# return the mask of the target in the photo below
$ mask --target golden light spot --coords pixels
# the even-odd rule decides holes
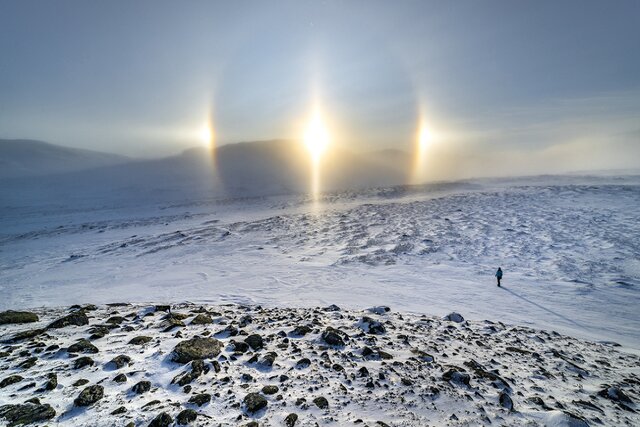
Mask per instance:
[[[213,146],[213,131],[211,126],[209,123],[205,123],[200,131],[200,138],[203,145],[208,148],[212,148]]]
[[[317,161],[325,151],[329,144],[329,133],[320,116],[319,112],[316,112],[307,127],[304,139],[306,145],[311,154],[313,160]]]

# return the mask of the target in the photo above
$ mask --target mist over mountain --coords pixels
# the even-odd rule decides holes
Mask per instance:
[[[41,142],[28,141],[2,144],[2,163],[7,166],[0,176],[3,183],[1,193],[4,206],[24,206],[36,201],[40,204],[56,204],[65,203],[92,206],[92,200],[105,200],[106,195],[115,205],[154,202],[177,203],[192,200],[263,196],[309,192],[310,186],[310,158],[302,142],[290,140],[271,140],[224,145],[213,150],[205,148],[193,148],[176,155],[159,159],[143,160],[84,150],[71,149]],[[389,150],[360,153],[336,148],[323,159],[321,189],[325,191],[405,184],[408,177],[409,155],[399,150]]]

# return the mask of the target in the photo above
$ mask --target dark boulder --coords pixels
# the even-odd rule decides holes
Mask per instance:
[[[263,348],[264,347],[264,343],[262,337],[258,334],[251,334],[243,341],[247,344],[255,351],[256,351]]]
[[[161,413],[152,420],[148,426],[149,427],[169,427],[173,422],[173,420],[171,416],[165,412]]]
[[[191,409],[185,409],[178,414],[176,420],[178,425],[187,425],[197,419],[198,414],[195,410]]]
[[[85,339],[81,339],[76,342],[67,348],[67,352],[72,353],[85,353],[94,354],[99,352],[99,349],[95,346],[89,341]]]
[[[183,341],[177,344],[173,351],[172,359],[171,360],[178,363],[187,363],[196,359],[202,359],[215,357],[219,355],[222,347],[222,343],[216,339],[207,337],[206,338],[198,337],[191,338],[193,339]]]
[[[321,409],[325,409],[328,408],[329,404],[326,398],[322,396],[321,396],[313,399],[313,403],[319,408]]]
[[[7,310],[9,311],[0,312],[0,325],[7,324],[17,324],[30,323],[39,321],[38,315],[34,313],[25,311],[19,311]]]
[[[133,386],[131,390],[136,394],[142,394],[149,391],[151,389],[151,385],[150,381],[142,380],[144,381],[140,381]]]
[[[68,315],[62,317],[49,324],[48,328],[61,328],[74,325],[77,326],[84,326],[89,324],[88,318],[83,310],[79,310]]]
[[[12,404],[0,406],[0,418],[4,418],[8,422],[8,426],[10,427],[35,423],[49,420],[55,417],[56,413],[54,409],[48,404],[25,403],[16,405]]]
[[[246,409],[248,413],[254,413],[266,407],[268,403],[266,399],[261,395],[257,393],[250,393],[245,396],[243,402]]]
[[[89,406],[95,403],[104,397],[104,390],[103,386],[99,385],[92,385],[84,389],[74,401],[74,405],[82,407]]]

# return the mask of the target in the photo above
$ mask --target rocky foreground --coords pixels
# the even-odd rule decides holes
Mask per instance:
[[[332,425],[383,426],[474,425],[536,426],[640,425],[640,357],[618,350],[613,343],[591,343],[549,332],[491,322],[472,322],[455,313],[444,318],[396,313],[384,306],[362,311],[347,311],[335,306],[314,309],[227,305],[217,306],[185,304],[162,306],[115,304],[97,307],[93,305],[0,314],[0,422],[10,426],[33,423],[96,426],[159,426],[182,425],[298,426]]]

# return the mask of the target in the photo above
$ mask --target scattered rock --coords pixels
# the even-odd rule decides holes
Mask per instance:
[[[93,366],[95,362],[94,361],[93,359],[87,356],[76,358],[74,364],[74,369],[81,369],[88,366]]]
[[[598,392],[599,396],[618,402],[622,402],[628,404],[633,404],[632,400],[618,387],[607,387]]]
[[[24,379],[22,376],[18,375],[12,375],[5,378],[1,381],[0,382],[0,388],[4,388],[10,385],[20,382]]]
[[[181,342],[173,349],[172,361],[179,363],[187,363],[193,360],[198,359],[211,358],[217,356],[220,352],[222,347],[222,343],[216,339],[207,337],[207,338],[197,337]]]
[[[264,344],[262,337],[258,334],[251,334],[243,341],[248,345],[255,351],[259,350],[263,348]]]
[[[510,411],[514,411],[514,407],[513,402],[509,395],[504,392],[501,392],[499,396],[499,404],[504,408]]]
[[[122,406],[118,407],[118,408],[111,412],[111,415],[118,415],[126,413],[127,411],[126,407]]]
[[[444,317],[444,320],[446,320],[458,323],[462,323],[464,320],[463,316],[461,314],[454,312],[451,313]]]
[[[171,416],[165,412],[163,412],[158,415],[150,422],[149,427],[169,427],[173,422],[173,420]]]
[[[136,394],[142,394],[149,391],[151,389],[151,385],[150,381],[142,380],[137,383],[133,386],[131,390]]]
[[[48,328],[61,328],[74,325],[77,326],[82,326],[90,324],[88,318],[83,310],[79,310],[68,315],[62,317],[49,324]]]
[[[197,420],[198,414],[195,410],[191,409],[183,409],[178,415],[176,419],[178,425],[187,425],[192,422]]]
[[[57,412],[48,404],[43,404],[26,403],[24,404],[12,404],[0,406],[0,418],[4,418],[8,423],[9,427],[47,421],[53,419]]]
[[[115,369],[120,369],[131,364],[131,359],[129,356],[125,355],[118,355],[106,364],[109,366],[115,367]]]
[[[470,375],[465,372],[459,371],[455,369],[449,369],[442,376],[443,380],[448,381],[459,384],[463,384],[469,386],[470,382]]]
[[[319,408],[321,409],[325,409],[328,408],[329,404],[326,398],[322,396],[321,396],[313,399],[313,403]]]
[[[296,336],[305,336],[306,334],[311,332],[312,330],[309,326],[305,325],[301,325],[299,326],[298,326],[292,330],[291,335]]]
[[[279,392],[279,387],[274,385],[267,385],[262,388],[262,393],[266,395],[273,395]]]
[[[285,418],[284,423],[286,427],[294,427],[298,419],[298,415],[294,413],[291,413]]]
[[[7,310],[9,311],[0,312],[0,325],[7,324],[19,324],[30,323],[39,321],[38,315],[34,313],[25,311],[19,311]]]
[[[189,399],[189,403],[196,404],[194,405],[200,406],[199,407],[209,403],[211,400],[211,395],[207,393],[201,393],[193,396]]]
[[[95,403],[104,397],[104,390],[103,386],[99,385],[92,385],[84,389],[74,401],[74,405],[82,407],[89,406]]]
[[[205,314],[197,314],[191,322],[192,325],[199,325],[212,324],[213,322],[212,318],[209,315]]]
[[[341,347],[345,345],[345,343],[341,335],[343,334],[338,330],[331,327],[327,327],[321,335],[322,340],[326,343],[332,346]]]
[[[257,393],[250,393],[245,396],[243,402],[248,413],[254,413],[266,407],[268,403],[266,399],[261,395]]]
[[[94,354],[99,352],[99,349],[95,346],[89,341],[85,339],[81,339],[67,348],[67,352],[72,353],[85,353]]]
[[[57,378],[57,374],[52,372],[47,374],[48,379],[43,388],[45,390],[50,391],[56,389],[58,384]]]
[[[372,307],[367,309],[369,312],[380,315],[390,312],[390,307],[386,306],[375,306],[377,307]]]
[[[143,345],[151,341],[152,339],[151,337],[147,336],[136,336],[129,341],[129,344],[134,345]]]
[[[366,316],[361,319],[360,326],[365,332],[372,334],[379,335],[386,333],[386,329],[382,323],[369,317]]]
[[[119,383],[123,383],[127,381],[127,376],[123,373],[117,374],[115,378],[114,376],[113,382]]]

